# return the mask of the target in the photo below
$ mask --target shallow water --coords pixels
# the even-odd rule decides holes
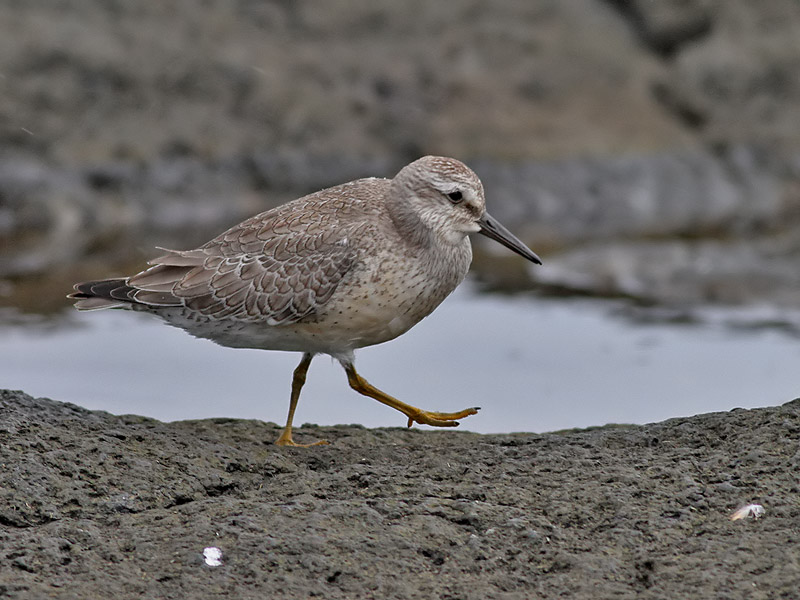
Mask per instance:
[[[462,428],[477,432],[546,431],[611,423],[642,423],[706,412],[780,404],[800,395],[800,345],[796,338],[772,330],[740,331],[718,324],[681,325],[637,324],[612,316],[618,306],[607,301],[572,300],[478,294],[464,285],[431,316],[399,339],[357,352],[358,371],[373,384],[405,401],[430,410],[451,411],[479,404],[482,412],[463,421]],[[223,348],[159,323],[154,317],[118,311],[71,314],[66,327],[0,326],[0,386],[116,413],[137,413],[166,421],[221,416],[283,422],[287,408],[291,375],[300,354]],[[350,390],[340,366],[322,355],[313,362],[294,422],[322,424],[359,423],[369,427],[405,425],[404,416]]]

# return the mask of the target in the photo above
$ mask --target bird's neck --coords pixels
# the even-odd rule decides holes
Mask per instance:
[[[433,231],[412,204],[406,200],[398,202],[398,198],[404,198],[403,191],[392,189],[386,201],[386,208],[395,229],[401,238],[410,246],[422,249],[431,247],[434,243]]]

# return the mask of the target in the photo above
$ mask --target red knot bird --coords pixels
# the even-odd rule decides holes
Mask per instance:
[[[481,233],[539,265],[540,258],[486,212],[483,186],[477,175],[459,160],[426,155],[401,169],[393,179],[365,178],[313,193],[247,219],[196,249],[185,251],[162,249],[164,254],[147,263],[153,266],[133,276],[78,283],[70,296],[79,310],[120,307],[152,313],[195,336],[229,347],[303,352],[293,376],[288,417],[277,444],[299,446],[292,438],[292,421],[309,365],[316,354],[329,354],[341,363],[351,388],[403,413],[409,422],[441,427],[458,426],[458,420],[477,413],[477,407],[451,413],[426,411],[400,401],[369,384],[355,369],[354,350],[395,339],[427,316],[464,280],[473,255],[468,234]]]

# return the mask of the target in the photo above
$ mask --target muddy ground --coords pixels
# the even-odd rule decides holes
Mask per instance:
[[[795,598],[800,587],[800,399],[771,408],[702,415],[643,426],[617,426],[544,434],[479,435],[467,432],[362,428],[357,426],[303,427],[296,437],[302,440],[328,438],[330,446],[291,450],[271,445],[280,430],[272,423],[226,419],[165,423],[137,416],[118,416],[5,390],[0,399],[0,596],[7,598],[426,598]],[[762,517],[731,521],[734,510],[752,502],[766,509]],[[207,566],[202,553],[209,546],[222,550],[221,566]]]

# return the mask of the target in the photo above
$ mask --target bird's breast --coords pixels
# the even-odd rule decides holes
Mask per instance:
[[[428,315],[456,288],[466,275],[471,259],[471,248],[467,239],[464,246],[448,248],[449,252],[445,255],[439,252],[432,256],[425,252],[402,254],[382,252],[366,258],[353,273],[351,278],[343,280],[332,300],[317,320],[319,324],[332,329],[349,331],[343,337],[349,339],[354,348],[377,344],[394,338],[404,333]]]

